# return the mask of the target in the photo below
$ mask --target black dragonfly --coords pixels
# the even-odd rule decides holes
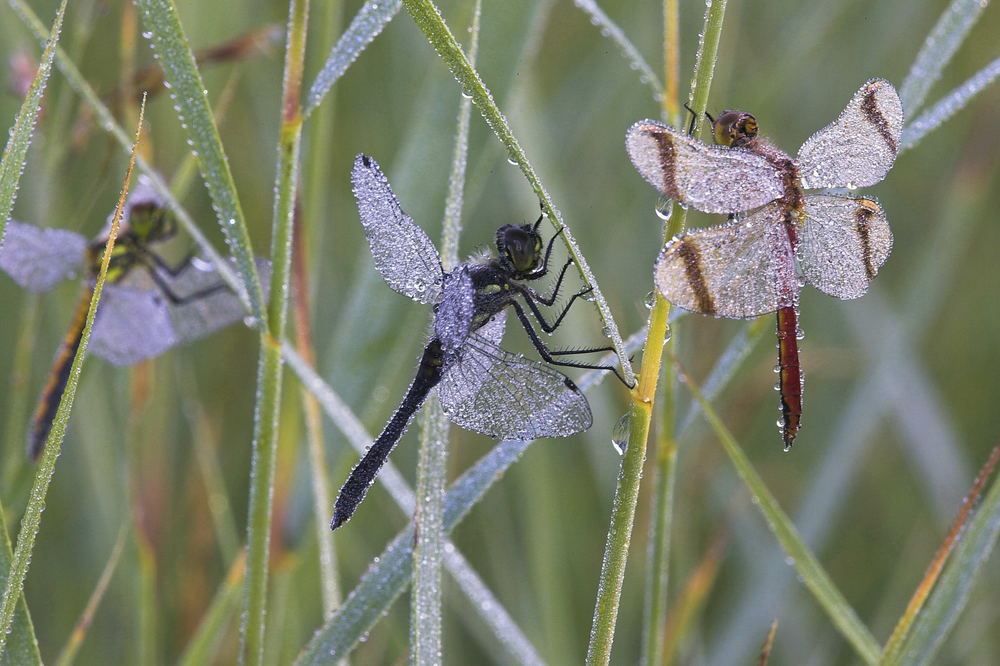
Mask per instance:
[[[497,256],[475,258],[445,273],[439,254],[425,232],[404,212],[376,161],[365,155],[357,155],[352,172],[353,191],[376,268],[390,287],[416,301],[433,306],[434,315],[431,339],[425,346],[415,377],[398,408],[343,485],[335,504],[331,528],[336,529],[351,517],[411,419],[435,386],[444,411],[453,423],[493,438],[522,440],[568,436],[587,430],[593,422],[589,404],[575,383],[550,365],[617,370],[612,367],[559,359],[568,355],[611,351],[610,347],[576,350],[549,350],[539,337],[531,318],[548,334],[557,329],[574,301],[590,292],[586,288],[574,294],[550,324],[538,305],[553,306],[572,258],[564,263],[549,297],[523,283],[546,276],[556,233],[545,248],[538,230],[541,219],[530,225],[503,225],[496,233]],[[512,309],[545,363],[502,350],[499,346],[504,331],[507,306]]]

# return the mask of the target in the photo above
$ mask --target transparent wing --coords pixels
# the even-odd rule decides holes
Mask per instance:
[[[441,299],[435,310],[434,323],[435,336],[441,341],[443,350],[446,354],[455,352],[465,341],[471,330],[474,312],[474,290],[468,266],[462,265],[445,275],[442,288]]]
[[[167,303],[172,324],[176,332],[178,342],[189,342],[247,318],[248,314],[243,298],[224,284],[212,264],[202,267],[200,262],[169,281],[172,291],[186,301],[180,304]],[[256,265],[264,293],[263,298],[267,301],[270,278],[270,262],[258,256]]]
[[[177,338],[164,297],[157,292],[116,284],[105,284],[92,332],[88,349],[95,355],[119,366],[131,365],[163,353],[178,342]]]
[[[880,182],[891,167],[897,154],[903,121],[903,110],[898,94],[890,83],[882,79],[871,79],[859,89],[836,120],[810,137],[801,147],[797,159],[803,186],[807,188],[864,187]]]
[[[189,342],[244,319],[248,314],[239,296],[225,285],[212,265],[197,260],[176,276],[160,274],[171,290],[183,302],[175,304],[157,288],[145,271],[133,270],[125,284],[106,285],[95,322],[90,347],[94,354],[117,365],[129,365],[160,355],[175,345]],[[257,269],[266,292],[269,283],[270,265],[265,259],[257,258]]]
[[[21,287],[34,291],[48,291],[61,281],[73,276],[81,270],[88,241],[82,236],[69,230],[39,227],[10,220],[0,250],[0,267],[12,277]]]
[[[808,195],[805,200],[805,220],[799,234],[800,266],[807,281],[821,291],[841,299],[853,299],[865,293],[871,280],[888,257],[892,244],[892,235],[885,215],[878,203],[868,198],[854,198],[826,195]]]
[[[458,357],[446,367],[438,391],[444,410],[452,421],[468,429],[499,439],[516,439],[523,440],[571,435],[588,429],[592,423],[592,415],[586,398],[569,379],[548,365],[504,351],[492,341],[477,332],[470,334]]]
[[[358,154],[352,172],[353,191],[356,198],[361,220],[377,270],[392,289],[421,303],[432,304],[439,298],[443,273],[438,252],[424,231],[403,211],[386,178],[373,158]]]
[[[764,207],[747,216],[735,219],[718,226],[702,229],[674,238],[664,249],[655,265],[654,278],[658,290],[673,304],[691,311],[733,318],[749,318],[772,312],[782,307],[794,304],[797,288],[792,251],[782,220],[782,210],[777,204]]]
[[[644,120],[634,124],[627,132],[626,145],[630,159],[641,175],[657,189],[682,203],[708,213],[735,213],[759,207],[780,197],[783,193],[781,173],[763,157],[743,149],[708,145],[654,120]]]

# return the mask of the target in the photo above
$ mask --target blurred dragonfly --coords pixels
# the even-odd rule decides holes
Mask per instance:
[[[192,255],[172,267],[150,247],[174,236],[178,225],[146,178],[141,176],[136,187],[128,197],[118,236],[110,261],[105,286],[90,338],[89,351],[115,365],[126,366],[158,355],[177,344],[193,340],[244,318],[246,312],[240,298],[222,282],[214,267]],[[73,358],[79,345],[110,226],[110,215],[105,230],[91,241],[74,232],[62,229],[42,228],[10,220],[0,251],[0,267],[24,288],[36,292],[49,290],[64,280],[83,274],[85,282],[70,328],[65,337],[35,413],[27,447],[32,460],[41,453],[67,382]]]
[[[342,487],[335,504],[331,527],[335,529],[351,518],[386,459],[403,434],[411,418],[436,385],[442,407],[451,421],[465,428],[498,439],[522,440],[567,436],[587,430],[593,422],[587,399],[570,379],[547,364],[507,352],[499,347],[505,326],[505,308],[511,307],[540,355],[548,364],[581,368],[598,368],[618,372],[612,367],[558,359],[569,355],[611,351],[611,347],[567,351],[548,349],[534,328],[528,310],[546,334],[558,329],[573,302],[590,292],[587,288],[574,294],[550,324],[537,304],[554,305],[571,259],[563,265],[550,296],[543,296],[525,283],[546,276],[555,236],[544,250],[538,227],[542,218],[532,225],[504,225],[496,233],[497,258],[481,255],[445,273],[438,252],[427,236],[402,209],[377,163],[370,156],[358,155],[352,171],[352,183],[363,227],[378,271],[393,290],[434,308],[431,340],[426,344],[414,379],[399,406]]]
[[[710,146],[652,119],[638,122],[628,130],[626,144],[631,161],[645,179],[674,200],[705,212],[730,214],[728,223],[683,234],[671,239],[657,260],[654,277],[658,290],[673,304],[688,310],[732,318],[750,318],[777,311],[778,364],[782,434],[786,451],[791,447],[801,423],[803,379],[798,357],[798,293],[806,282],[839,299],[853,299],[863,294],[890,252],[892,237],[884,212],[874,199],[833,192],[806,194],[805,189],[845,188],[849,190],[878,183],[885,177],[897,154],[903,118],[901,102],[891,83],[873,78],[860,87],[837,120],[807,139],[794,159],[758,137],[756,118],[747,112],[728,110],[712,121],[716,146]]]

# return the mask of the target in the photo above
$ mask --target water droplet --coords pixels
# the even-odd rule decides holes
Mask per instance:
[[[669,220],[672,214],[673,206],[673,201],[668,195],[661,195],[657,200],[654,210],[655,214],[661,219],[665,221]]]
[[[632,413],[630,409],[624,413],[616,422],[612,429],[611,442],[613,447],[619,455],[623,455],[627,451],[632,420]]]
[[[648,292],[643,301],[644,306],[648,309],[652,309],[655,303],[655,293],[652,291]]]
[[[511,157],[508,157],[507,161],[510,165],[514,166],[518,166],[518,163],[515,158]]]
[[[782,368],[780,364],[776,364],[773,368],[773,372],[776,373],[780,373]]]

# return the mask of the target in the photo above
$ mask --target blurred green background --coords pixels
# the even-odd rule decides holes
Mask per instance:
[[[806,416],[794,451],[783,454],[777,427],[773,339],[767,334],[718,401],[717,408],[849,601],[880,641],[888,636],[1000,431],[1000,318],[998,130],[1000,87],[994,86],[900,159],[884,182],[865,191],[881,201],[896,237],[892,253],[867,297],[844,303],[807,288],[801,297]],[[25,590],[45,659],[53,660],[75,624],[124,523],[137,528],[85,639],[80,663],[172,662],[179,656],[230,565],[225,536],[243,542],[257,351],[253,333],[234,327],[128,372],[92,358],[86,366]],[[373,271],[347,178],[355,153],[366,152],[380,161],[405,209],[438,240],[460,96],[448,71],[404,11],[362,54],[306,126],[303,148],[303,208],[319,372],[376,433],[412,379],[429,312],[388,289]],[[625,335],[641,328],[661,231],[654,192],[628,163],[622,139],[632,121],[659,115],[659,105],[616,47],[571,2],[486,2],[484,6],[478,69],[583,249]],[[537,443],[457,528],[452,538],[548,662],[581,663],[585,653],[619,459],[609,435],[627,400],[620,385],[606,381],[591,397],[595,426],[582,436]],[[946,2],[729,2],[709,109],[740,108],[756,113],[762,132],[788,153],[832,120],[866,78],[881,76],[898,85]],[[679,648],[683,664],[750,663],[774,618],[781,620],[771,664],[843,664],[857,658],[796,578],[710,431],[698,422],[681,438],[670,596],[672,604],[715,539],[725,538],[717,579]],[[51,79],[15,210],[16,219],[95,234],[113,206],[127,158],[86,115],[58,71]],[[1,276],[2,488],[8,526],[15,534],[33,471],[23,456],[23,433],[78,294],[78,284],[35,298]],[[283,407],[269,660],[287,664],[322,622],[298,380],[289,372]],[[202,70],[212,100],[234,85],[221,130],[256,249],[268,254],[283,37],[271,49]],[[473,110],[462,254],[490,244],[497,225],[535,219],[538,204],[522,176]],[[110,94],[132,67],[152,63],[151,50],[127,21],[130,4],[72,0],[61,43],[97,91]],[[962,620],[941,654],[941,663],[995,664],[1000,656],[1000,566],[994,556]],[[288,8],[282,2],[178,2],[181,19],[196,51],[271,23],[282,25]],[[335,536],[346,591],[405,521],[383,491],[375,488],[352,522]],[[616,637],[614,663],[635,663],[639,654],[650,489],[644,484]],[[446,586],[445,663],[460,664],[505,660],[450,581]],[[744,323],[689,315],[674,327],[684,368],[701,379]],[[12,9],[0,6],[0,118],[12,119],[19,105],[17,58],[36,59],[40,49]],[[927,99],[932,103],[997,56],[998,12],[988,8]],[[187,157],[182,131],[165,94],[148,103],[146,148],[160,172],[172,178]],[[604,7],[662,77],[662,17],[657,2],[606,2]],[[356,663],[402,663],[409,635],[405,596],[354,653]],[[312,4],[307,84],[360,2],[327,1]],[[581,306],[551,342],[558,347],[603,344],[597,311]],[[686,95],[704,4],[681,5],[681,92]],[[486,439],[454,427],[449,465],[456,476],[489,449]],[[337,487],[357,457],[328,420],[324,425],[332,486]],[[214,527],[206,485],[206,458],[216,459],[233,522]],[[195,181],[182,201],[221,250],[223,243],[204,188]],[[462,41],[472,3],[441,2],[442,12]],[[392,458],[412,481],[417,448],[414,427]],[[233,627],[218,653],[222,664],[237,654]],[[43,22],[51,21],[56,2],[32,2]],[[510,327],[507,347],[528,350],[523,334]],[[134,64],[123,50],[123,33],[137,40]],[[178,238],[169,251],[182,256],[190,241]],[[691,214],[690,224],[709,224],[710,217]]]

